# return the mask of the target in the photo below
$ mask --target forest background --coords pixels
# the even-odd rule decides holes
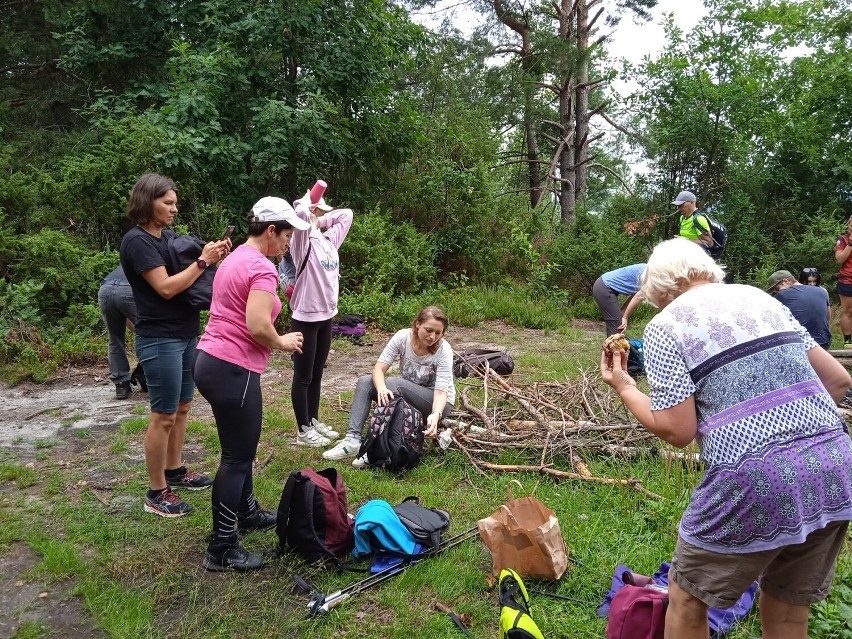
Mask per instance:
[[[117,264],[129,189],[141,174],[156,169],[179,184],[179,227],[215,239],[230,222],[245,232],[245,213],[261,195],[297,198],[320,176],[329,182],[328,201],[355,209],[356,220],[342,251],[342,312],[362,312],[375,325],[389,330],[407,324],[415,307],[453,295],[453,322],[501,319],[524,326],[549,328],[572,317],[598,317],[588,292],[601,272],[644,260],[655,243],[677,233],[672,196],[687,187],[731,232],[723,259],[735,281],[761,286],[773,270],[817,266],[831,290],[836,271],[832,245],[852,211],[852,69],[850,0],[705,0],[707,14],[692,32],[684,33],[668,18],[663,52],[634,66],[608,57],[606,34],[619,19],[647,20],[656,0],[466,1],[480,19],[468,36],[447,24],[433,30],[413,22],[410,12],[430,7],[430,0],[123,0],[0,0],[0,334],[0,360],[6,380],[43,379],[61,362],[102,356],[104,339],[95,297],[102,277]],[[615,79],[632,82],[636,91],[624,97],[610,87]],[[632,176],[628,158],[638,156],[649,170]],[[514,298],[509,317],[493,300]]]

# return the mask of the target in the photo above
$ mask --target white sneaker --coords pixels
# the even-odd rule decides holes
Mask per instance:
[[[323,436],[313,428],[309,428],[303,431],[300,430],[297,436],[296,441],[297,445],[312,447],[323,447],[328,445],[332,441]]]
[[[311,427],[315,430],[321,435],[331,440],[337,439],[339,437],[339,433],[335,431],[328,426],[324,423],[320,422],[315,418],[311,418]]]
[[[366,454],[362,455],[364,456],[356,457],[352,462],[352,466],[360,469],[366,467],[369,463],[368,458]]]
[[[360,440],[347,436],[341,440],[332,448],[322,453],[322,457],[329,460],[338,460],[356,456],[361,444]]]

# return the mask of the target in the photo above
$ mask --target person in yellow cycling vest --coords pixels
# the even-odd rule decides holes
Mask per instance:
[[[696,197],[692,192],[682,190],[672,202],[676,206],[680,216],[679,236],[698,244],[706,250],[714,245],[709,223],[705,217],[697,210]]]

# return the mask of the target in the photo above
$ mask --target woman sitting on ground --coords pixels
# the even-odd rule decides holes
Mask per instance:
[[[299,218],[284,199],[266,196],[255,204],[249,217],[248,239],[222,262],[214,281],[210,318],[199,344],[194,374],[198,389],[212,407],[221,447],[221,460],[213,484],[212,498],[213,530],[203,562],[205,569],[217,571],[259,569],[263,558],[242,548],[238,535],[275,527],[277,514],[262,509],[256,501],[253,490],[252,466],[261,433],[263,403],[260,379],[273,349],[300,353],[304,337],[298,331],[279,336],[273,324],[283,305],[277,293],[278,281],[276,267],[267,259],[271,256],[280,259],[287,248],[294,229],[307,229],[311,224]]]
[[[827,598],[852,511],[852,442],[835,404],[852,384],[849,374],[793,317],[789,310],[764,292],[746,285],[722,284],[724,272],[698,245],[679,238],[659,244],[648,260],[641,290],[648,302],[661,309],[644,330],[644,354],[650,397],[639,390],[626,370],[627,355],[604,350],[599,367],[604,381],[614,388],[645,429],[678,448],[696,441],[707,469],[681,520],[669,577],[669,603],[664,635],[679,639],[708,638],[708,607],[730,608],[751,583],[760,578],[760,613],[764,639],[807,639],[809,605]]]
[[[435,437],[439,421],[451,413],[455,398],[452,349],[444,338],[449,322],[444,311],[434,305],[421,309],[410,328],[401,329],[390,339],[373,368],[372,374],[359,377],[352,402],[349,423],[345,437],[332,448],[323,453],[324,459],[337,460],[355,456],[360,448],[363,429],[371,410],[371,399],[384,407],[395,395],[400,395],[413,407],[422,413],[427,427],[424,434]],[[400,376],[385,377],[395,360],[399,360]],[[353,467],[364,467],[368,460],[358,458],[353,461]]]

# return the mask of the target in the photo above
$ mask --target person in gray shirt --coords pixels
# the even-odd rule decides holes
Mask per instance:
[[[413,407],[422,413],[426,424],[425,436],[434,436],[437,432],[438,422],[452,412],[455,399],[455,390],[453,372],[453,350],[444,338],[448,325],[447,315],[439,307],[429,306],[419,312],[411,327],[399,330],[392,336],[373,368],[372,374],[359,377],[352,402],[348,427],[345,437],[333,447],[322,454],[325,459],[337,460],[355,456],[360,448],[363,428],[370,413],[372,400],[381,405],[387,405],[395,395],[400,395]],[[390,367],[399,361],[400,376],[386,377]],[[360,457],[353,460],[353,466],[360,468],[368,462]]]

